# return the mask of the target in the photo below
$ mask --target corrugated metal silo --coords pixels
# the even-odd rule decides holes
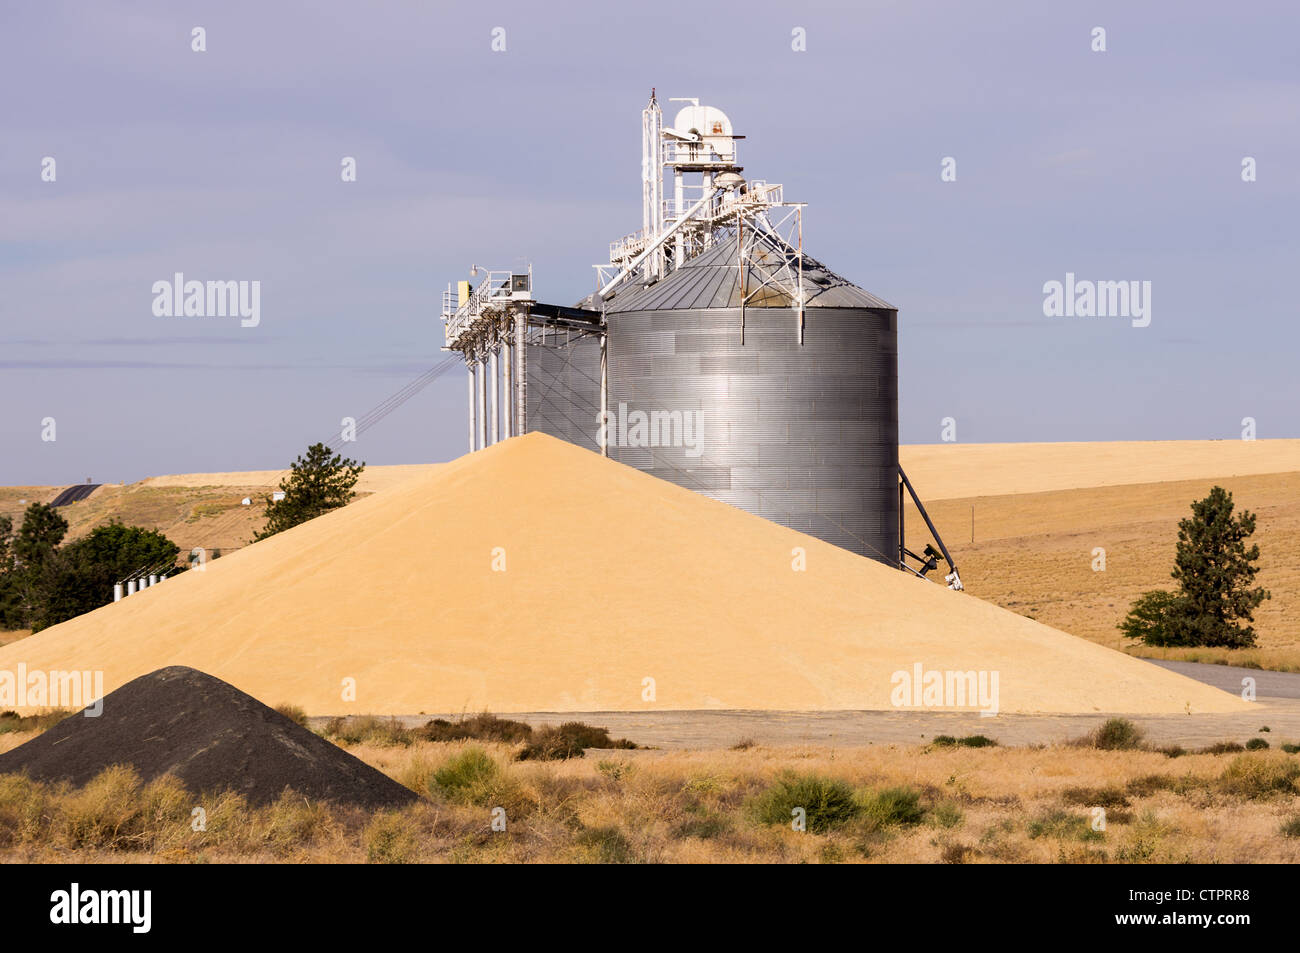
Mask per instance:
[[[773,242],[741,268],[734,244],[719,242],[650,285],[628,283],[604,303],[608,332],[608,405],[611,417],[609,456],[649,473],[891,565],[898,564],[897,309],[803,255],[802,270],[805,316],[801,343],[798,313],[782,283],[771,280],[773,270],[794,252]],[[592,428],[575,442],[594,447],[599,404],[599,349],[592,341],[568,356],[530,347],[530,361],[551,362],[545,379],[530,385],[530,426],[569,439],[574,421],[591,420]],[[635,431],[636,422],[658,413],[663,432],[647,446]],[[699,432],[674,430],[663,417],[695,414]],[[565,401],[565,415],[548,411],[546,401]],[[534,390],[549,388],[551,396],[534,402]],[[569,381],[560,376],[580,366],[581,375]],[[749,302],[741,313],[742,285]],[[593,298],[582,306],[601,307]]]

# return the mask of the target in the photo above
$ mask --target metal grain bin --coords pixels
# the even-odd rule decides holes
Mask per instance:
[[[744,308],[742,333],[741,276],[734,245],[717,244],[651,285],[627,285],[607,301],[610,457],[690,489],[867,556],[898,565],[897,309],[807,258],[803,257],[804,324],[801,344],[798,313],[786,292],[764,285],[764,267],[754,263],[745,272],[746,289],[765,289]],[[589,338],[570,349],[530,346],[529,427],[596,449],[599,407],[599,347]],[[590,298],[582,306],[600,307]]]

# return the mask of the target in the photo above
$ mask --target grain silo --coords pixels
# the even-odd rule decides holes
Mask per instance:
[[[597,291],[571,308],[540,304],[532,297],[531,276],[492,273],[474,290],[466,283],[444,300],[448,347],[464,352],[470,371],[470,450],[503,435],[541,430],[735,506],[891,565],[927,572],[944,556],[952,569],[948,583],[961,587],[947,550],[913,554],[902,545],[900,513],[905,482],[898,464],[897,308],[837,275],[803,251],[803,204],[785,201],[783,186],[742,176],[730,119],[719,110],[688,99],[668,128],[654,94],[643,112],[643,228],[611,244],[608,264],[597,266]]]

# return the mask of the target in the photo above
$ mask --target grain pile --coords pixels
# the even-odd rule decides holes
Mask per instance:
[[[1247,704],[1233,696],[813,539],[541,434],[529,434],[461,458],[124,600],[0,649],[0,668],[102,670],[108,690],[165,665],[186,665],[209,672],[262,699],[300,704],[309,714],[734,709],[787,710],[890,710],[898,672],[997,672],[1001,712],[1142,713],[1240,711]]]

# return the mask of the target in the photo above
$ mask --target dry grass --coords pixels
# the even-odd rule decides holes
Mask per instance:
[[[232,794],[192,796],[166,778],[143,786],[128,770],[112,769],[80,791],[0,777],[0,861],[419,862],[890,862],[919,863],[1194,862],[1199,863],[1300,862],[1297,792],[1300,758],[1275,751],[1170,758],[1153,751],[1076,748],[869,747],[852,749],[763,747],[689,752],[618,751],[562,762],[515,761],[509,744],[417,741],[407,746],[363,741],[348,750],[422,794],[422,803],[400,811],[376,813],[310,803],[288,792],[275,804],[254,809]],[[790,799],[810,799],[806,832],[791,829]],[[204,809],[204,830],[194,830],[195,807]]]

